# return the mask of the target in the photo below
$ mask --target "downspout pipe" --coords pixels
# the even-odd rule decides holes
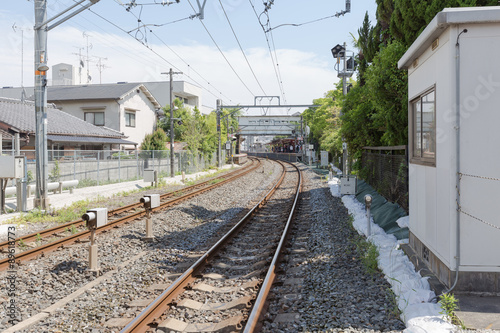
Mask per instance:
[[[443,294],[449,293],[451,291],[456,287],[458,280],[460,264],[460,238],[461,221],[460,216],[461,207],[460,186],[460,180],[461,176],[460,171],[460,135],[461,131],[460,128],[461,124],[460,99],[460,46],[459,39],[462,34],[468,32],[468,29],[463,29],[458,35],[455,50],[456,48],[456,92],[455,96],[456,100],[456,123],[455,127],[456,133],[456,202],[457,206],[456,225],[456,270],[454,283],[450,288],[443,292]]]

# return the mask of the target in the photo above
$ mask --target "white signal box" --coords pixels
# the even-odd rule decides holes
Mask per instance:
[[[152,169],[148,169],[144,170],[144,182],[149,182],[153,183],[156,182],[157,177],[156,176],[156,171]]]
[[[18,156],[16,157],[12,156],[0,156],[0,178],[13,178],[18,179],[24,177],[24,156]]]
[[[342,178],[341,176],[340,191],[342,195],[355,195],[357,190],[357,178],[354,176],[343,176]]]
[[[158,194],[147,194],[149,195],[144,195],[144,196],[140,201],[144,204],[146,208],[152,208],[150,209],[156,208],[160,206],[160,195]]]
[[[107,208],[93,208],[95,209],[91,209],[87,210],[87,213],[82,216],[82,219],[85,220],[89,229],[96,229],[105,225],[108,223],[108,212]]]

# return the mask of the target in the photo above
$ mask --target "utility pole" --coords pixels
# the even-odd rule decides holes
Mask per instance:
[[[90,7],[100,0],[92,0],[86,5],[81,7],[49,26],[47,25],[52,21],[87,1],[88,0],[80,0],[62,12],[47,20],[47,0],[34,0],[35,22],[34,33],[35,31],[35,58],[34,62],[35,76],[35,146],[36,150],[35,154],[36,158],[36,191],[35,206],[43,210],[48,209],[49,200],[47,196],[48,163],[47,140],[47,103],[46,92],[47,80],[46,76],[49,69],[47,65],[47,35],[49,31],[74,16]]]
[[[167,74],[171,77],[169,78],[170,86],[169,90],[170,102],[170,140],[171,138],[170,148],[171,170],[170,175],[171,177],[175,177],[174,165],[175,163],[174,148],[174,117],[173,113],[174,109],[173,86],[173,75],[176,74],[184,74],[181,72],[173,72],[173,68],[170,68],[169,72],[164,72],[160,74]]]
[[[35,105],[36,123],[35,128],[36,134],[35,138],[36,156],[36,196],[34,206],[44,210],[48,208],[49,199],[47,198],[48,160],[46,129],[47,125],[46,100],[46,87],[47,81],[46,76],[46,72],[49,68],[46,63],[47,59],[47,27],[42,25],[47,19],[47,5],[46,0],[35,0],[35,58],[34,62],[35,72]]]
[[[221,114],[222,110],[221,107],[222,101],[218,98],[216,102],[217,107],[216,111],[217,119],[217,123],[218,143],[218,152],[217,156],[218,168],[222,168],[222,158],[221,149],[222,151],[221,142]]]
[[[346,42],[344,42],[343,47],[344,47],[343,58],[343,74],[342,78],[343,84],[343,95],[346,96],[347,94],[347,84],[346,61],[346,57],[347,49]],[[349,165],[348,160],[349,156],[348,153],[347,144],[343,138],[343,169],[344,175],[349,175]]]

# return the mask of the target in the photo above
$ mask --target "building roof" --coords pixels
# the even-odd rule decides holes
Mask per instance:
[[[445,29],[452,25],[465,24],[496,23],[500,23],[500,7],[486,6],[488,7],[472,7],[446,8],[437,14],[401,58],[398,62],[398,68],[409,68],[414,61],[428,48],[437,37],[443,33]]]
[[[112,144],[121,144],[136,145],[137,143],[119,138],[94,137],[82,136],[55,135],[47,135],[47,139],[54,142],[70,142],[79,143]]]
[[[143,92],[151,102],[155,108],[160,108],[160,104],[144,85],[140,83],[120,83],[116,84],[101,84],[66,86],[49,86],[47,89],[47,100],[51,102],[68,101],[97,100],[118,100],[122,99],[135,90],[139,90]]]
[[[47,134],[95,137],[124,138],[125,136],[119,132],[105,127],[97,126],[57,109],[49,104],[47,107],[47,117],[48,119]],[[23,133],[35,133],[35,107],[33,102],[22,102],[19,100],[4,98],[0,98],[0,122],[16,129]]]
[[[2,137],[2,141],[4,141],[11,140],[13,136],[14,135],[12,135],[6,131],[0,128],[0,134]]]

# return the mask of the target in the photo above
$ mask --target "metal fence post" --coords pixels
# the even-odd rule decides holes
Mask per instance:
[[[137,167],[137,181],[139,178],[139,165],[138,152],[139,151],[135,150],[136,157]]]
[[[118,180],[120,184],[121,182],[121,149],[118,153]]]
[[[73,176],[74,178],[72,179],[76,179],[76,150],[74,150],[73,157]]]
[[[97,154],[97,184],[99,187],[100,173],[100,151],[98,151]]]

